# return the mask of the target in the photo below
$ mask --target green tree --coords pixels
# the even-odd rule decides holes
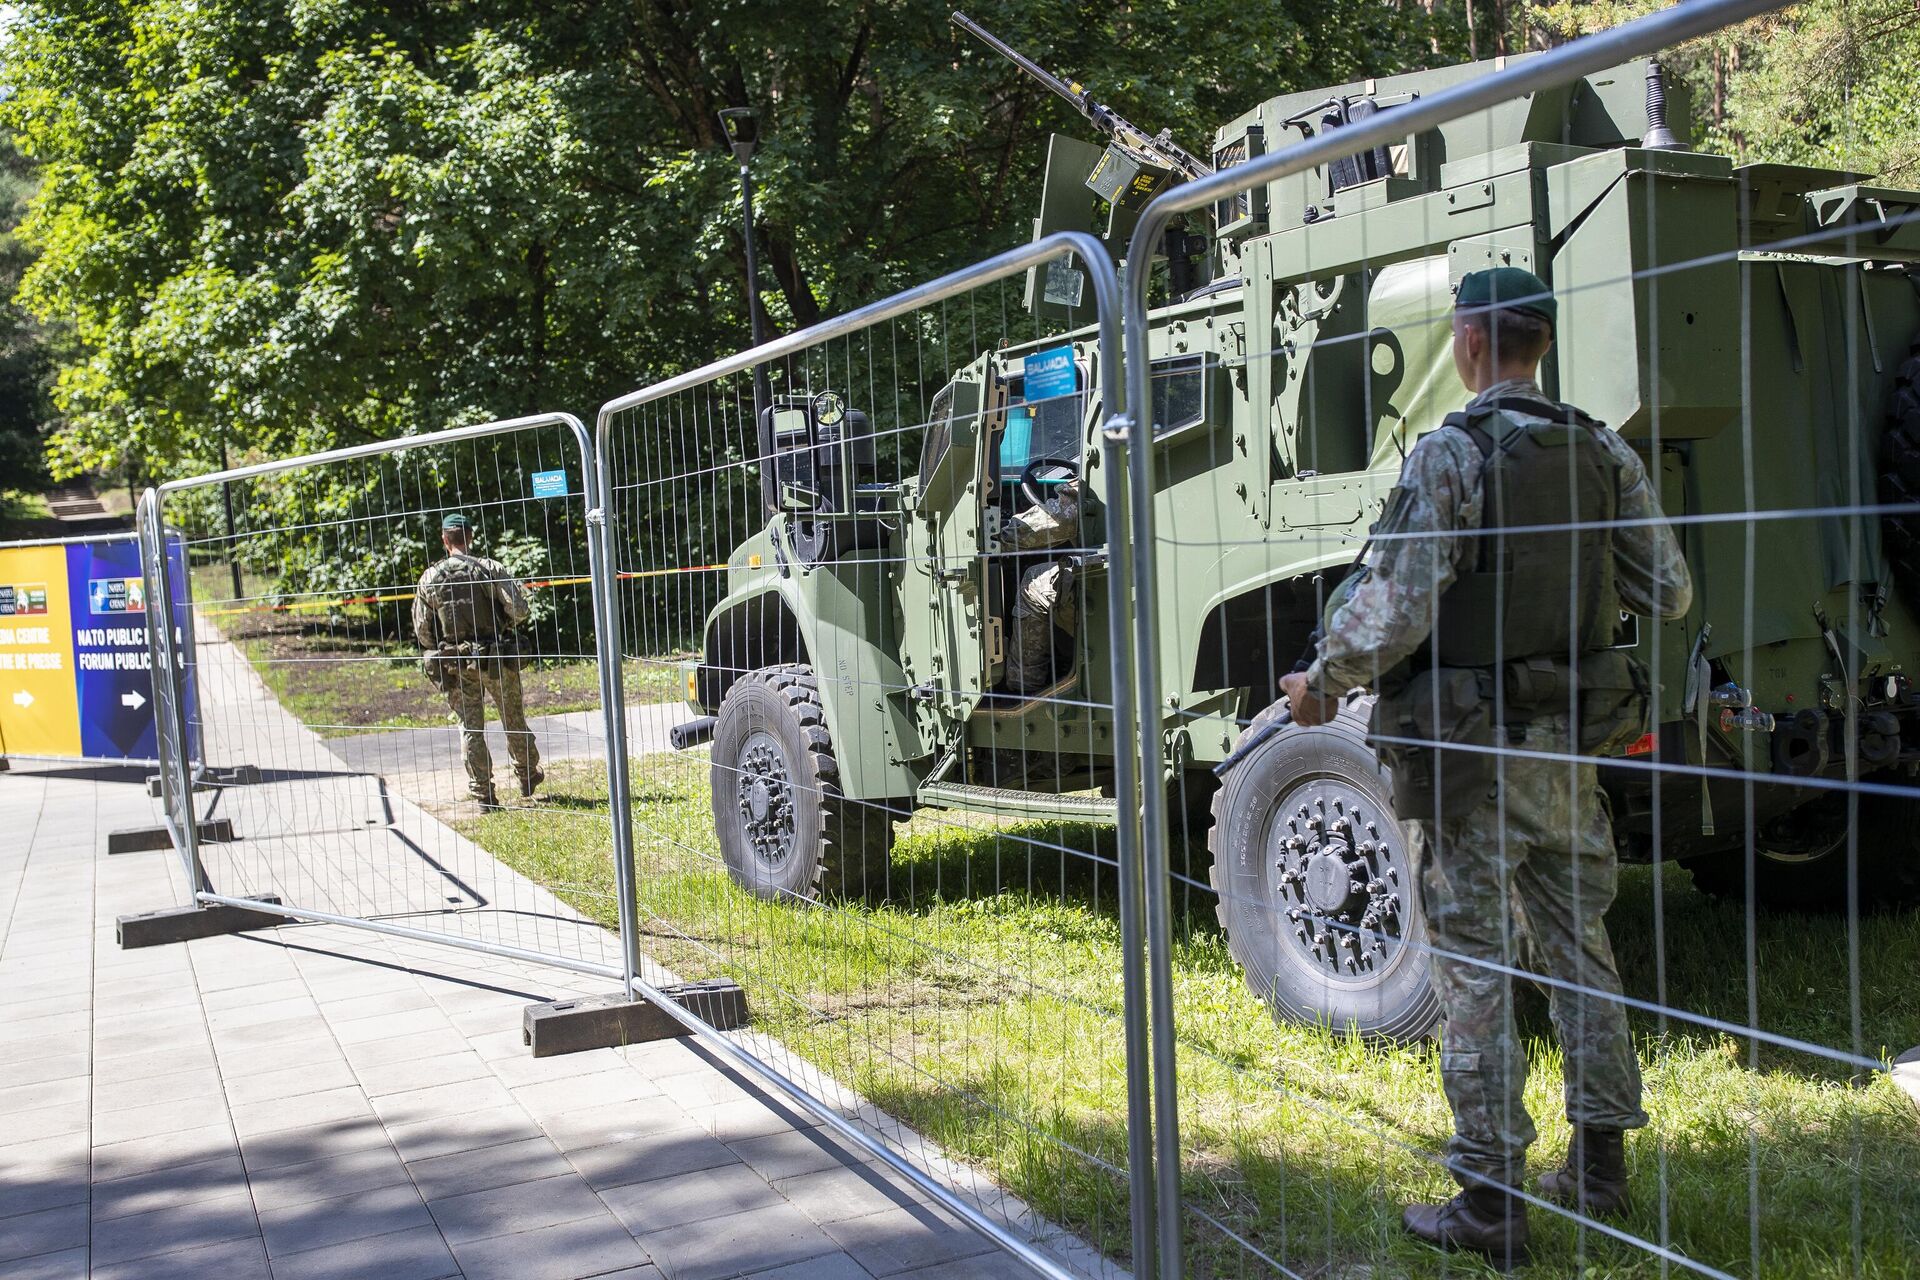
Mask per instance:
[[[44,480],[43,434],[51,414],[52,359],[41,324],[12,299],[33,257],[17,231],[37,184],[32,167],[5,138],[0,138],[0,489],[32,490]]]

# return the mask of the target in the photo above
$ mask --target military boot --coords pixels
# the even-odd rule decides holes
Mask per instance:
[[[536,767],[520,779],[520,794],[524,797],[529,798],[533,797],[538,786],[545,782],[545,774],[540,768]]]
[[[503,808],[496,790],[490,786],[483,791],[477,791],[473,793],[473,798],[478,807],[483,811],[491,811]]]
[[[1579,1126],[1573,1130],[1566,1163],[1561,1169],[1542,1175],[1539,1184],[1543,1198],[1596,1217],[1617,1217],[1626,1214],[1630,1207],[1627,1173],[1624,1156],[1624,1133],[1619,1129]]]
[[[1464,1250],[1482,1254],[1496,1270],[1506,1271],[1527,1262],[1529,1251],[1529,1229],[1525,1202],[1503,1187],[1483,1185],[1465,1189],[1448,1201],[1438,1205],[1420,1204],[1405,1206],[1402,1225],[1413,1236],[1446,1251]]]

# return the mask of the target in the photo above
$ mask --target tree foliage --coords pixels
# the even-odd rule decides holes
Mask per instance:
[[[69,317],[74,335],[59,372],[54,466],[68,472],[113,464],[131,451],[151,473],[188,471],[212,462],[223,435],[235,451],[285,452],[597,400],[738,345],[746,329],[734,165],[722,146],[716,110],[745,103],[761,111],[764,145],[755,162],[771,321],[802,325],[1024,238],[1047,131],[1080,123],[998,60],[960,44],[940,3],[890,0],[837,4],[744,0],[367,3],[343,0],[36,0],[19,6],[5,61],[14,92],[4,118],[42,167],[46,188],[25,231],[41,252],[21,295],[40,315]],[[1379,3],[1025,5],[987,0],[976,16],[1094,85],[1128,112],[1202,141],[1213,123],[1278,90],[1427,59],[1448,18]]]

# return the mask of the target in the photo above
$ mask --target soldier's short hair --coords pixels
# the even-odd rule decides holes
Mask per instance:
[[[1467,324],[1479,327],[1487,334],[1496,360],[1502,363],[1519,360],[1538,362],[1545,354],[1553,341],[1553,325],[1543,317],[1530,311],[1503,308],[1481,310],[1464,316]]]

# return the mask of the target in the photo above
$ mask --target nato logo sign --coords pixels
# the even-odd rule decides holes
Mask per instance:
[[[1073,359],[1073,347],[1065,345],[1025,356],[1023,372],[1023,398],[1028,403],[1076,394],[1077,389],[1077,372]]]

